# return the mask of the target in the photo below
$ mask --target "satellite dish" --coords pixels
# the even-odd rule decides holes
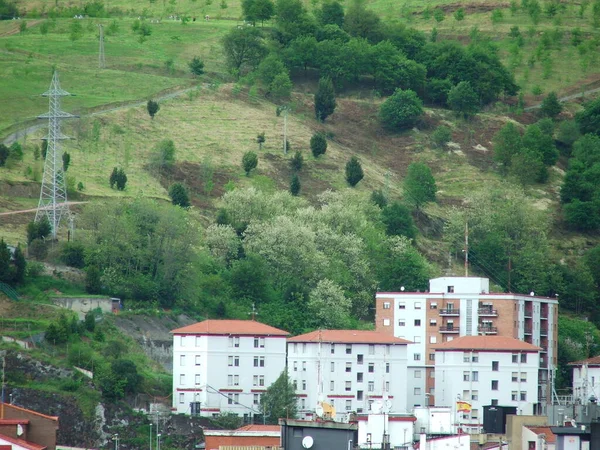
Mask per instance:
[[[400,289],[403,293],[405,291],[405,287],[403,286],[402,285]]]
[[[302,441],[302,447],[308,449],[312,448],[314,441],[312,437],[310,436],[305,436]]]
[[[385,412],[389,412],[391,409],[392,405],[392,401],[388,399],[385,402]]]
[[[531,291],[530,294],[530,296],[533,296],[531,297],[535,296],[535,292],[533,291]]]
[[[324,409],[322,405],[320,404],[318,404],[315,409],[315,412],[318,417],[322,417],[324,413]]]

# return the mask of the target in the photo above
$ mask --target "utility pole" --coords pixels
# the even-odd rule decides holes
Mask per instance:
[[[104,45],[104,41],[103,26],[104,25],[100,24],[98,25],[99,29],[99,69],[104,69],[105,67],[105,60]]]
[[[468,222],[466,222],[465,225],[465,277],[468,277],[469,254],[468,230]]]

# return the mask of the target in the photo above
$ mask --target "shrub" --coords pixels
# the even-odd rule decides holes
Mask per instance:
[[[183,184],[179,183],[175,183],[170,186],[169,191],[169,195],[171,198],[172,204],[184,208],[189,208],[190,204],[189,196],[187,190]]]
[[[327,141],[325,137],[322,133],[315,133],[311,138],[310,143],[310,147],[313,155],[316,159],[321,155],[326,153],[327,147]]]
[[[253,152],[247,152],[243,155],[242,162],[242,166],[245,172],[246,176],[249,176],[250,172],[257,167],[258,161],[258,156]]]
[[[451,129],[444,125],[437,127],[431,135],[431,138],[434,144],[439,147],[444,147],[447,143],[451,141],[452,135]]]
[[[302,169],[304,160],[302,155],[300,151],[296,151],[294,155],[290,161],[290,167],[292,171],[297,172],[301,170]]]
[[[384,127],[394,130],[399,130],[409,128],[415,125],[423,114],[422,102],[414,91],[410,90],[406,90],[396,89],[395,93],[384,102],[380,107],[379,116],[381,122]]]
[[[190,62],[188,65],[192,74],[198,76],[203,74],[204,72],[204,63],[200,58],[195,56]]]
[[[295,173],[292,178],[290,184],[290,193],[294,196],[298,196],[300,192],[301,188],[301,184],[298,175]]]
[[[353,187],[361,181],[364,177],[364,173],[361,165],[359,160],[353,155],[346,165],[345,170],[345,176],[347,181],[349,185]]]

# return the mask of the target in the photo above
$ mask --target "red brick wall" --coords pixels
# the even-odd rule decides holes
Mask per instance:
[[[236,446],[255,446],[278,447],[280,443],[280,437],[250,436],[205,436],[205,446],[206,450],[219,449],[219,446],[223,445]]]

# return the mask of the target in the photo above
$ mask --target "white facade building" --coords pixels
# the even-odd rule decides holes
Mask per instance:
[[[318,402],[323,401],[335,407],[338,421],[346,419],[349,412],[366,413],[375,401],[387,403],[387,412],[396,413],[407,413],[406,399],[407,347],[409,341],[373,331],[349,330],[320,330],[288,339],[288,371],[290,379],[296,386],[296,392],[299,399],[299,411],[301,417],[313,417]]]
[[[534,415],[534,406],[538,401],[538,374],[540,360],[539,356],[540,348],[516,339],[498,336],[464,336],[439,345],[436,350],[435,391],[437,405],[455,407],[457,401],[469,402],[472,409],[470,414],[458,413],[456,417],[456,424],[470,432],[478,432],[483,422],[483,405],[515,406],[519,415]]]
[[[594,397],[597,402],[600,397],[600,356],[596,356],[585,360],[569,363],[573,370],[573,379],[572,384],[573,400],[581,405],[585,405],[590,402],[590,398]]]
[[[287,332],[254,321],[232,320],[207,320],[171,331],[173,335],[173,410],[177,413],[211,416],[220,413],[229,412],[244,416],[260,414],[260,396],[279,376],[285,368],[286,358],[286,342]]]
[[[383,414],[373,414],[361,415],[357,416],[358,426],[358,446],[361,448],[383,448],[384,438],[386,443],[389,443],[391,448],[396,448],[403,447],[412,449],[413,426],[416,419],[414,416],[405,415]]]

